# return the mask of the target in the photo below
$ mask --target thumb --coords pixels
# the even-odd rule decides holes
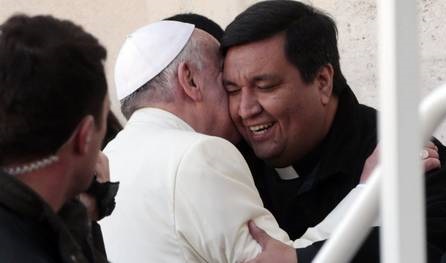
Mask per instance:
[[[250,220],[248,223],[249,231],[253,238],[259,243],[262,248],[262,250],[265,249],[266,246],[268,242],[271,238],[265,231],[258,227],[256,225],[253,220]]]

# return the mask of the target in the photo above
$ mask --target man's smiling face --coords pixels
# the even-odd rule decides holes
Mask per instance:
[[[304,82],[298,69],[287,60],[284,50],[285,35],[281,33],[263,40],[229,48],[224,62],[224,84],[229,96],[229,104],[231,116],[239,131],[247,142],[251,145],[257,157],[269,161],[276,167],[286,166],[308,153],[322,140],[326,133],[326,114],[325,105],[328,97],[320,91],[321,83],[316,79],[308,83]]]

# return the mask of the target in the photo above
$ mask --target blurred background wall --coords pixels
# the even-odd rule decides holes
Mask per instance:
[[[106,68],[113,110],[120,115],[119,104],[115,96],[113,80],[113,66],[117,53],[127,34],[139,27],[152,22],[180,12],[194,12],[208,16],[224,27],[239,13],[257,1],[251,0],[228,0],[224,1],[210,0],[131,0],[127,1],[113,0],[0,0],[0,24],[11,15],[17,13],[34,14],[51,14],[57,17],[69,19],[82,26],[97,37],[108,50],[108,58],[106,62]],[[331,14],[338,26],[342,69],[350,85],[362,103],[379,108],[377,89],[376,47],[377,49],[376,0],[313,0],[304,2],[309,3]],[[419,6],[419,24],[421,68],[420,99],[441,84],[446,82],[446,31],[444,14],[446,13],[446,0],[418,0]],[[442,141],[446,143],[446,123],[435,133]]]

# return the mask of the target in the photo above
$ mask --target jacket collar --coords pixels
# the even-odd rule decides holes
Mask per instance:
[[[51,208],[42,198],[26,185],[12,176],[0,170],[0,207],[4,207],[11,211],[19,217],[28,218],[44,227],[49,235],[56,235],[55,238],[58,245],[59,254],[62,258],[64,262],[73,262],[72,255],[76,256],[78,262],[89,262],[86,255],[86,251],[91,254],[91,247],[85,247],[85,252],[74,238],[73,234],[81,237],[78,241],[88,240],[84,242],[89,242],[86,235],[90,235],[86,208],[76,199],[67,202],[56,215]],[[64,221],[72,220],[72,226],[67,226]],[[67,228],[70,227],[72,232]]]
[[[0,171],[0,205],[6,207],[11,210],[19,214],[34,218],[39,220],[45,217],[49,214],[54,214],[49,205],[45,202],[31,189],[26,185],[12,176],[4,172]]]

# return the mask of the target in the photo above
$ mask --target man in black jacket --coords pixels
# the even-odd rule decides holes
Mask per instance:
[[[266,208],[270,210],[284,230],[294,239],[304,234],[307,229],[320,223],[333,209],[360,181],[362,169],[367,158],[373,151],[377,143],[375,110],[359,103],[347,83],[340,69],[336,26],[334,21],[324,13],[300,2],[286,1],[266,1],[255,4],[237,16],[225,31],[221,45],[225,54],[224,73],[224,84],[228,93],[231,115],[239,131],[250,146],[243,150],[253,174],[256,184]],[[436,261],[445,249],[446,227],[446,213],[442,213],[446,190],[442,169],[427,175],[427,202],[428,246],[429,256],[432,261]],[[379,262],[378,233],[375,228],[355,259],[358,262]],[[323,239],[305,248],[296,250],[299,262],[311,261],[322,244]],[[435,140],[442,162],[446,156],[446,149]],[[255,156],[265,161],[259,161]]]
[[[106,130],[106,121],[109,110],[109,102],[103,64],[107,52],[97,39],[69,21],[59,20],[49,16],[34,16],[15,15],[0,26],[0,249],[1,262],[107,262],[101,234],[94,221],[108,212],[103,210],[105,203],[98,199],[98,210],[91,196],[83,194],[84,204],[93,204],[92,211],[100,211],[98,216],[87,213],[87,209],[79,200],[79,195],[89,189],[100,196],[107,192],[96,184],[91,188],[102,141]]]

